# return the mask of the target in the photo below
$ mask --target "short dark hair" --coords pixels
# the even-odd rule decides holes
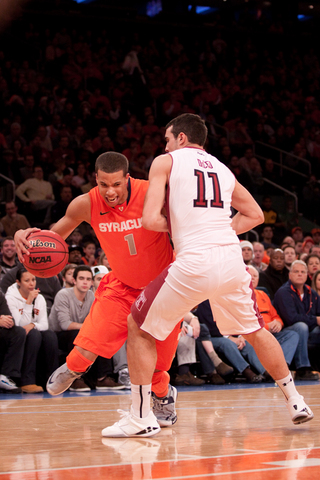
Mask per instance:
[[[91,268],[87,265],[78,265],[74,270],[73,274],[73,278],[76,280],[79,272],[82,271],[86,271],[90,272],[90,273],[93,279],[92,271]]]
[[[114,173],[122,170],[125,177],[128,172],[129,167],[129,163],[127,158],[123,154],[116,152],[105,152],[98,157],[95,164],[95,171],[96,173],[100,170],[106,173]]]
[[[203,119],[198,115],[189,113],[185,113],[173,119],[167,124],[165,128],[167,129],[172,126],[172,133],[175,139],[178,137],[179,133],[183,133],[187,136],[190,143],[196,144],[202,146],[205,144],[207,136],[207,128]]]
[[[97,248],[95,241],[92,239],[90,240],[86,240],[83,244],[83,246],[84,248],[91,244],[95,245],[95,248]]]
[[[66,274],[69,270],[74,269],[78,266],[77,265],[72,263],[68,263],[63,269],[61,272],[61,276],[64,277],[65,277]]]

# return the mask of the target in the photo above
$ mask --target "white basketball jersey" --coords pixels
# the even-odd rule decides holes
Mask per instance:
[[[239,243],[239,239],[231,226],[231,203],[232,195],[235,185],[235,178],[229,169],[216,158],[207,153],[202,148],[186,147],[170,153],[172,157],[172,166],[167,193],[167,205],[168,223],[174,246],[176,252],[200,250],[204,248],[210,248],[216,245],[225,245]]]

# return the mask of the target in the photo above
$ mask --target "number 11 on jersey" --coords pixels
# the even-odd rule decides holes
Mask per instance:
[[[197,199],[194,199],[193,204],[194,207],[208,208],[208,201],[205,197],[206,187],[206,177],[205,173],[206,173],[208,178],[211,179],[212,183],[213,191],[212,200],[210,200],[210,207],[217,208],[223,208],[224,204],[221,198],[221,192],[220,185],[217,173],[212,172],[204,172],[199,170],[195,169],[194,174],[197,178]]]

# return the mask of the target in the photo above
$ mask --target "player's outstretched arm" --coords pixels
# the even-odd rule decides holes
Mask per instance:
[[[170,155],[161,155],[152,162],[149,174],[149,185],[145,199],[142,218],[142,224],[144,228],[155,231],[164,232],[168,232],[168,228],[167,221],[162,212],[165,200],[166,190],[172,163],[172,159]]]
[[[264,222],[264,216],[262,210],[250,193],[237,181],[233,192],[231,205],[239,212],[233,217],[231,225],[235,231],[237,235],[244,233],[250,230],[256,226]]]
[[[84,221],[90,224],[91,218],[91,205],[90,198],[88,194],[84,194],[75,198],[69,205],[66,212],[65,216],[61,218],[58,222],[54,224],[51,230],[57,233],[64,239],[68,237],[78,225]]]
[[[89,194],[84,194],[74,199],[69,206],[64,217],[59,220],[51,229],[53,231],[59,234],[64,239],[66,239],[78,225],[84,221],[90,223],[91,219],[91,208]],[[29,243],[27,238],[31,233],[40,231],[40,228],[29,228],[24,230],[18,230],[15,234],[14,239],[17,252],[18,258],[21,263],[24,263],[23,254],[29,254],[29,249],[32,248]]]

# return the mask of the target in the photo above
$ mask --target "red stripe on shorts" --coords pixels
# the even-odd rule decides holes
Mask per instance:
[[[145,288],[137,298],[131,308],[131,313],[135,321],[140,328],[143,323],[154,300],[165,281],[165,279],[168,274],[168,270],[171,265],[169,265]]]

